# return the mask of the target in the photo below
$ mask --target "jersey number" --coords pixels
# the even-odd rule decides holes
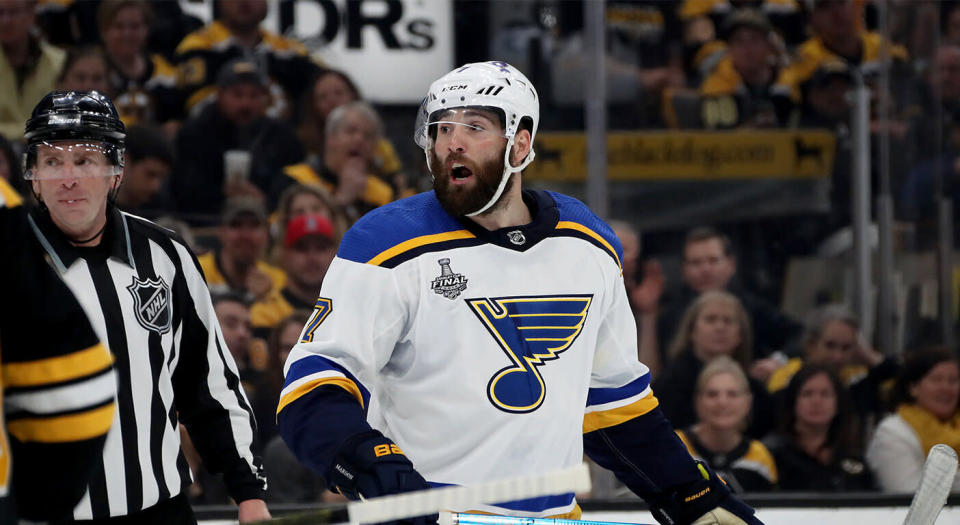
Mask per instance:
[[[544,296],[466,299],[468,305],[512,363],[495,373],[487,384],[487,396],[491,403],[500,410],[511,413],[526,413],[534,411],[542,405],[546,395],[546,384],[538,368],[547,362],[557,359],[559,355],[570,347],[582,330],[592,299],[592,295],[570,295],[566,296]]]
[[[302,337],[300,342],[309,343],[313,341],[315,331],[323,322],[332,310],[332,299],[320,297],[317,300],[313,311],[307,323]]]

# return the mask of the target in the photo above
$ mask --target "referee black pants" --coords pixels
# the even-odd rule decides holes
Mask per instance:
[[[181,494],[146,509],[129,515],[91,520],[64,522],[73,525],[198,525],[190,505],[185,495]]]

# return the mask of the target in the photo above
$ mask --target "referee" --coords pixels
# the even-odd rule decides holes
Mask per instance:
[[[72,517],[79,522],[102,524],[196,524],[184,490],[191,483],[188,465],[180,446],[178,421],[184,424],[209,470],[222,474],[230,495],[239,505],[240,523],[270,518],[263,497],[266,484],[259,458],[254,453],[255,420],[239,382],[236,366],[224,342],[201,271],[193,253],[177,235],[146,220],[117,210],[113,203],[123,175],[124,128],[111,101],[97,92],[71,91],[50,93],[37,104],[25,128],[24,174],[40,204],[29,215],[36,241],[76,294],[100,338],[114,355],[117,378],[117,412],[95,475]]]

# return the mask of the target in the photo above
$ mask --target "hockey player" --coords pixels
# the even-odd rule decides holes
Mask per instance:
[[[532,160],[540,109],[536,90],[521,72],[503,62],[465,64],[432,83],[421,107],[415,140],[425,150],[435,189],[370,211],[347,232],[325,279],[313,313],[285,365],[286,383],[277,408],[281,433],[300,460],[324,476],[331,487],[354,500],[448,484],[464,485],[524,475],[539,474],[580,463],[584,450],[646,500],[660,523],[708,525],[759,524],[751,508],[736,500],[718,477],[691,458],[658,407],[647,368],[636,359],[636,330],[622,279],[622,249],[610,228],[579,201],[557,193],[522,189],[521,172]],[[581,514],[572,493],[449,510],[537,517],[577,517]]]
[[[0,176],[0,244],[5,248],[0,255],[0,396],[3,410],[0,414],[0,523],[19,523],[18,519],[38,522],[69,517],[93,476],[114,418],[116,386],[110,353],[97,336],[75,296],[46,261],[41,248],[31,249],[32,234],[21,198],[4,179]]]

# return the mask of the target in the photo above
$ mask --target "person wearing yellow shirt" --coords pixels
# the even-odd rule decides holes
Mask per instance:
[[[373,160],[377,145],[383,134],[383,122],[372,107],[364,101],[355,101],[338,107],[332,111],[326,122],[323,157],[314,161],[288,166],[284,170],[285,178],[280,182],[281,190],[295,182],[306,185],[319,185],[328,191],[336,203],[343,207],[350,219],[355,220],[368,211],[393,201],[395,196],[391,186],[373,174]]]
[[[266,297],[271,291],[283,288],[286,283],[287,277],[283,270],[267,263],[263,259],[269,240],[267,217],[266,211],[261,201],[247,197],[236,197],[227,201],[218,233],[221,248],[198,257],[199,262],[211,292],[218,293],[231,291],[243,294],[252,299]]]
[[[206,26],[186,36],[177,48],[174,60],[178,68],[179,84],[185,98],[184,109],[191,113],[199,105],[215,98],[217,72],[227,63],[238,58],[255,58],[270,79],[271,102],[268,108],[268,115],[275,118],[284,118],[294,114],[293,105],[301,96],[321,64],[311,58],[305,46],[299,42],[268,31],[260,27],[267,14],[266,0],[230,0],[216,2],[218,18]]]
[[[863,29],[858,17],[861,11],[853,0],[813,0],[809,20],[813,36],[799,46],[794,62],[782,71],[777,82],[777,91],[789,95],[797,103],[803,98],[803,87],[824,62],[839,60],[859,69],[865,76],[878,73],[884,56],[888,56],[894,66],[906,64],[909,57],[904,47],[888,41],[880,34]]]
[[[319,214],[303,214],[293,217],[288,223],[279,253],[281,267],[288,277],[284,287],[272,291],[269,295],[251,306],[251,323],[257,335],[266,338],[272,329],[297,310],[309,310],[314,308],[320,287],[329,266],[336,254],[337,244],[334,227],[330,220]]]
[[[883,355],[869,345],[861,334],[857,317],[845,305],[831,304],[819,308],[810,314],[802,337],[803,357],[792,357],[781,367],[773,372],[768,381],[768,391],[777,392],[785,388],[795,373],[805,365],[814,364],[827,367],[837,375],[850,394],[859,414],[879,413],[882,409],[880,395],[885,383],[896,376],[901,366],[895,357]]]
[[[777,98],[772,88],[778,73],[778,57],[771,24],[763,13],[754,9],[738,9],[730,14],[724,21],[726,48],[722,57],[700,86],[701,104],[701,118],[704,126],[709,129],[720,129],[740,127],[776,127],[779,121],[785,121],[787,111],[781,110],[782,118],[778,119]],[[780,96],[786,102],[789,106],[789,99]]]

